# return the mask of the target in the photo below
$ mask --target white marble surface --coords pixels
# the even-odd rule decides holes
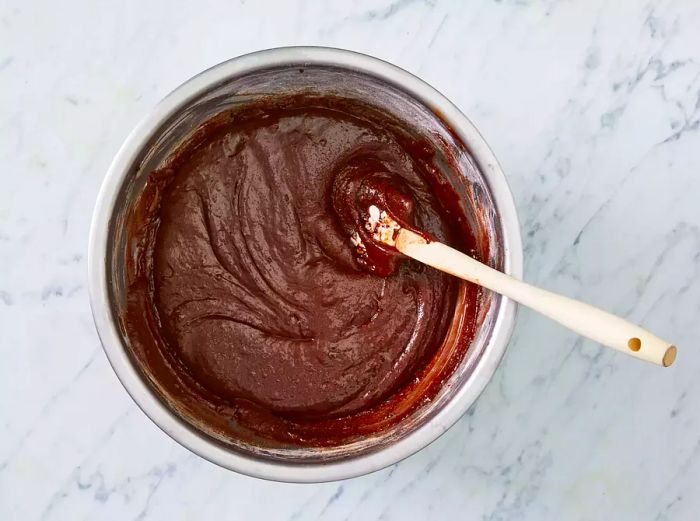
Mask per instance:
[[[160,519],[305,519],[674,520],[699,519],[700,499],[700,371],[700,4],[696,1],[576,0],[257,2],[36,1],[0,0],[0,520]],[[229,57],[257,49],[288,44],[318,44],[350,48],[383,57],[425,78],[459,105],[480,127],[508,173],[522,221],[527,279],[608,308],[675,340],[681,349],[677,365],[667,371],[600,348],[529,312],[523,311],[507,357],[478,403],[454,428],[428,448],[392,468],[345,482],[306,486],[270,483],[237,475],[203,461],[169,439],[136,408],[109,368],[92,325],[86,288],[86,244],[91,211],[98,187],[114,153],[137,120],[171,89],[195,73]]]

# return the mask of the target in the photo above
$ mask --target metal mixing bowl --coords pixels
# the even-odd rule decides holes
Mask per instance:
[[[472,123],[451,102],[417,77],[390,64],[365,55],[330,48],[294,47],[261,51],[224,62],[192,78],[168,95],[135,127],[113,160],[98,197],[91,227],[88,265],[91,303],[96,326],[109,361],[124,387],[143,411],[172,438],[199,455],[226,468],[252,476],[289,482],[314,482],[341,479],[368,473],[392,464],[420,450],[441,435],[469,409],[492,376],[505,351],[515,321],[516,307],[512,301],[484,291],[478,334],[460,364],[435,397],[389,430],[336,447],[310,448],[283,447],[274,449],[219,439],[173,408],[130,356],[129,341],[120,324],[127,284],[125,274],[126,236],[124,223],[150,172],[157,166],[204,121],[226,109],[267,96],[300,92],[329,93],[357,98],[396,114],[423,133],[439,151],[436,158],[446,176],[459,185],[467,208],[478,208],[470,217],[486,232],[489,263],[516,277],[522,276],[522,252],[520,232],[514,203],[503,173],[493,153]]]

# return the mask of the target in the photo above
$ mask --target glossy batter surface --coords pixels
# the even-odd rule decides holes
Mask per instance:
[[[142,262],[134,274],[125,326],[131,337],[136,336],[136,354],[154,381],[175,381],[169,400],[183,399],[188,412],[204,425],[220,415],[217,430],[234,437],[245,431],[263,439],[302,444],[334,444],[366,430],[368,418],[375,422],[409,411],[406,388],[419,382],[426,367],[444,346],[458,299],[467,299],[460,311],[469,310],[458,340],[467,344],[473,331],[477,292],[444,274],[397,257],[397,252],[374,252],[369,257],[380,262],[364,267],[351,239],[358,198],[383,196],[397,213],[440,240],[468,250],[473,247],[471,236],[453,225],[430,187],[435,183],[431,152],[387,115],[361,107],[347,100],[299,97],[276,106],[244,110],[200,132],[197,143],[181,150],[168,168],[155,172],[147,211],[131,232],[140,241]]]

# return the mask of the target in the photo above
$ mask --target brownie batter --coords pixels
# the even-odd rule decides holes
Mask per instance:
[[[400,256],[398,252],[373,241],[362,225],[368,204],[389,208],[396,217],[461,250],[476,254],[473,236],[454,197],[436,197],[447,188],[432,160],[434,152],[410,129],[386,113],[352,100],[308,95],[270,101],[221,115],[203,126],[159,171],[154,171],[130,221],[129,303],[123,321],[135,358],[164,399],[189,422],[222,440],[245,440],[258,444],[333,445],[389,427],[432,396],[460,359],[472,338],[478,303],[478,289]]]

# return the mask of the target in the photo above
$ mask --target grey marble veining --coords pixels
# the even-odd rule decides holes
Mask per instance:
[[[693,1],[567,0],[283,2],[93,2],[70,0],[62,3],[5,1],[0,4],[0,480],[0,519],[240,519],[303,520],[311,519],[652,520],[695,520],[700,510],[700,382],[700,70],[700,3]],[[312,43],[349,48],[385,58],[423,77],[453,100],[479,126],[506,170],[522,220],[527,280],[607,308],[639,322],[679,344],[678,364],[666,371],[600,348],[523,309],[509,353],[479,401],[455,427],[427,449],[389,469],[344,482],[305,486],[271,483],[236,475],[201,460],[167,438],[133,404],[110,369],[93,328],[86,289],[86,242],[93,202],[109,162],[131,127],[167,92],[198,71],[233,56],[265,47]]]

